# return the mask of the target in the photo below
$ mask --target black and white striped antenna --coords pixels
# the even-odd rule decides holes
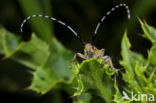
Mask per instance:
[[[96,27],[93,35],[92,34],[91,45],[93,45],[94,40],[96,36],[98,30],[101,24],[106,18],[106,16],[110,15],[112,12],[120,7],[125,7],[125,8],[127,12],[128,19],[130,19],[130,12],[129,7],[125,4],[124,3],[122,4],[116,5],[116,6],[111,9],[111,10],[106,13],[106,15],[104,15],[98,23]]]
[[[80,36],[81,35],[77,35],[79,34],[73,30],[70,26],[63,22],[59,20],[58,20],[55,18],[45,15],[33,15],[29,16],[25,19],[23,21],[20,28],[20,31],[23,32],[23,27],[26,22],[30,19],[36,17],[41,17],[49,19],[55,21],[60,24],[66,27],[82,42],[83,46],[84,45],[86,44],[84,41]]]
[[[59,20],[58,20],[55,18],[45,15],[31,15],[33,16],[29,16],[25,19],[23,21],[20,28],[20,31],[23,32],[23,27],[26,22],[30,19],[36,17],[41,17],[49,19],[55,21],[60,24],[66,27],[79,39],[82,43],[84,46],[86,44],[84,40],[79,36],[81,35],[77,35],[79,34],[73,30],[70,26],[63,22]],[[98,30],[101,24],[106,18],[106,16],[110,15],[112,12],[120,7],[125,7],[125,8],[127,12],[128,19],[130,19],[130,12],[129,7],[125,4],[124,3],[122,4],[116,5],[116,6],[111,9],[111,10],[106,13],[106,15],[105,15],[101,18],[100,23],[99,21],[96,27],[93,36],[92,34],[91,45],[93,45],[94,40],[96,36]]]

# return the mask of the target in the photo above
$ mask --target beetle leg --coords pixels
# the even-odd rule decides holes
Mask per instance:
[[[105,56],[103,57],[103,61],[104,63],[108,63],[108,65],[113,69],[114,69],[118,77],[118,70],[117,72],[116,68],[114,68],[112,61],[110,57],[111,56]]]
[[[72,64],[74,62],[77,57],[77,56],[83,59],[87,59],[84,55],[80,53],[76,53],[73,58],[71,62]]]

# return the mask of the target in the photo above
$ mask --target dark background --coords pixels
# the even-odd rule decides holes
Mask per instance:
[[[104,21],[99,30],[96,38],[94,44],[98,49],[105,48],[106,50],[106,54],[111,56],[115,65],[119,67],[118,61],[121,60],[120,49],[121,40],[124,32],[127,31],[129,37],[132,45],[132,50],[141,53],[143,53],[146,58],[147,54],[147,51],[151,46],[150,42],[142,37],[142,31],[139,23],[137,17],[144,20],[149,24],[156,27],[156,21],[155,23],[156,13],[156,0],[51,0],[52,15],[56,18],[63,21],[72,27],[86,42],[90,42],[93,33],[98,22],[106,12],[116,5],[122,3],[126,3],[129,7],[131,11],[131,18],[129,21],[127,18],[127,13],[125,9],[121,8],[117,10],[113,13]],[[54,90],[50,92],[43,96],[32,92],[23,91],[23,88],[25,88],[30,84],[32,76],[29,72],[29,68],[23,66],[9,59],[5,60],[0,60],[0,98],[2,98],[0,101],[5,100],[5,103],[10,100],[22,103],[28,103],[28,102],[32,103],[37,102],[44,103],[50,103],[52,99],[54,100],[60,92],[62,97],[65,101],[63,102],[71,102],[69,95],[63,91],[59,90]],[[0,5],[0,25],[4,27],[8,30],[22,37],[24,41],[28,41],[33,31],[28,22],[24,27],[24,34],[20,33],[20,24],[26,17],[18,0],[1,0]],[[54,22],[55,35],[60,42],[67,48],[74,52],[83,52],[83,46],[79,40],[66,28]],[[44,13],[44,7],[42,4],[43,0],[38,0]],[[0,55],[1,59],[4,55]]]

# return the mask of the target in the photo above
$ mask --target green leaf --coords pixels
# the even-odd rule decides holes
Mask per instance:
[[[142,68],[146,65],[147,62],[146,61],[142,55],[131,51],[130,48],[131,46],[126,33],[125,33],[123,38],[122,41],[122,50],[121,54],[123,59],[124,60],[120,61],[120,63],[124,68],[126,71],[126,73],[122,73],[123,77],[123,80],[127,82],[129,87],[134,89],[134,90],[142,92],[141,91],[143,90],[141,86],[142,82],[140,82],[140,77],[137,76],[138,74],[139,76],[141,75],[139,74],[143,72],[140,72],[145,70],[136,69],[138,70],[134,69],[139,67],[138,66],[137,62],[139,62],[139,65],[143,67]],[[142,74],[143,76],[145,75],[143,74]]]
[[[129,41],[126,33],[125,32],[123,39],[122,40],[122,44],[121,45],[122,49],[121,53],[123,60],[121,61],[120,62],[121,65],[124,66],[125,70],[126,68],[129,74],[130,73],[133,78],[134,75],[133,70],[134,66],[131,61],[130,58],[131,60],[131,51],[129,50],[131,46],[130,42]]]
[[[130,50],[131,46],[131,45],[128,38],[126,33],[125,33],[123,38],[122,41],[121,47],[122,49],[121,53],[123,60],[121,61],[120,62],[121,65],[125,67],[126,70],[128,70],[129,74],[130,72],[133,77],[134,73],[133,75],[134,71],[133,71],[137,60],[138,61],[142,64],[140,65],[145,65],[146,63],[146,61],[144,57],[142,57],[144,56],[138,53],[133,52]]]
[[[27,42],[18,42],[20,41],[17,36],[16,36],[9,32],[4,29],[1,29],[0,32],[0,37],[2,37],[2,41],[0,41],[1,48],[0,51],[5,57],[6,58],[10,58],[18,62],[19,63],[23,64],[23,65],[35,70],[32,74],[33,74],[34,77],[33,77],[31,85],[28,88],[36,91],[43,94],[47,92],[52,88],[58,83],[62,82],[67,83],[71,82],[72,76],[72,70],[70,66],[70,63],[72,59],[73,55],[70,51],[65,48],[54,38],[51,40],[52,42],[51,44],[47,44],[47,43],[40,39],[34,34],[32,36],[31,40]]]
[[[155,59],[156,53],[156,46],[154,46],[150,49],[149,53],[148,60],[151,65],[156,66],[156,57]]]
[[[12,58],[20,63],[25,65],[26,66],[30,68],[35,69],[42,65],[46,62],[47,59],[50,54],[49,48],[48,44],[41,40],[37,37],[35,36],[37,35],[33,34],[31,40],[27,42],[21,42],[21,44],[20,44],[17,52],[15,52],[17,53],[13,55]]]
[[[83,93],[78,97],[77,101],[74,102],[78,103],[91,103],[91,99],[92,97],[90,93]]]
[[[139,20],[142,28],[144,32],[144,37],[148,39],[154,44],[156,44],[156,29],[151,26],[150,26],[146,23],[144,21],[144,23],[140,20]]]
[[[20,38],[16,36],[14,35],[16,34],[13,34],[5,30],[5,29],[1,27],[0,30],[0,52],[1,54],[5,54],[6,57],[8,57],[12,55],[16,50],[18,47],[20,40]]]
[[[122,99],[123,95],[122,96],[117,85],[116,80],[115,81],[114,85],[116,92],[117,93],[115,93],[113,101],[116,103],[130,103],[130,101],[126,101]]]
[[[33,34],[31,40],[27,42],[20,42],[20,41],[19,37],[18,37],[2,28],[0,30],[0,36],[2,40],[0,42],[1,47],[0,52],[1,53],[6,56],[4,57],[7,58],[11,58],[26,66],[30,68],[35,69],[39,66],[43,64],[45,60],[49,55],[49,46],[43,41],[38,38],[37,38],[35,34]]]
[[[155,46],[153,46],[149,53],[148,61],[140,54],[134,52],[130,50],[130,43],[127,37],[126,32],[125,34],[122,41],[122,56],[123,60],[119,62],[124,68],[125,69],[125,73],[122,73],[123,77],[123,79],[126,83],[125,87],[124,85],[124,90],[130,90],[129,93],[133,91],[134,93],[147,94],[151,94],[151,93],[155,95],[155,91],[153,91],[155,87],[154,82],[154,78],[155,80],[154,74],[155,68],[149,64],[154,64]],[[120,96],[119,91],[116,96],[117,96],[115,100],[119,102],[120,103]],[[143,103],[145,102],[146,103],[145,100]],[[116,90],[118,91],[117,88]]]
[[[61,82],[68,83],[72,80],[72,70],[70,66],[70,62],[71,62],[73,56],[71,52],[65,49],[60,43],[55,40],[57,39],[53,39],[53,41],[50,47],[50,54],[46,60],[44,64],[39,67],[35,73],[34,71],[34,77],[31,86],[29,88],[38,92],[41,92],[43,94],[47,92],[56,85],[56,84]],[[55,48],[56,47],[58,48]]]
[[[80,65],[80,66],[78,65],[77,67],[79,71],[79,72],[76,77],[79,80],[81,80],[81,85],[83,82],[83,89],[81,89],[81,93],[79,91],[79,94],[86,92],[86,91],[91,90],[96,90],[97,96],[99,96],[104,99],[107,103],[111,103],[113,98],[114,91],[113,87],[114,83],[114,81],[113,81],[111,76],[115,74],[115,71],[106,64],[105,65],[100,61],[96,60],[98,59],[93,58],[91,59],[90,59],[83,61]],[[79,86],[79,83],[78,84]]]

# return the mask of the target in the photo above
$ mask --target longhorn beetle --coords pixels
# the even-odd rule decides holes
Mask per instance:
[[[126,11],[127,11],[128,19],[130,19],[130,12],[129,7],[125,4],[120,4],[118,5],[117,5],[114,7],[104,15],[100,21],[100,23],[99,21],[96,27],[93,35],[92,36],[91,43],[87,43],[79,36],[81,35],[77,35],[79,34],[75,32],[70,26],[63,22],[52,17],[45,15],[33,15],[28,17],[24,20],[23,21],[20,28],[21,32],[23,32],[23,30],[22,30],[25,23],[30,19],[36,17],[41,17],[49,19],[57,22],[58,23],[59,23],[66,27],[79,39],[84,46],[84,54],[78,53],[76,53],[72,60],[72,63],[76,58],[78,55],[81,58],[86,59],[93,58],[97,58],[99,60],[103,60],[103,63],[107,63],[111,68],[115,70],[117,74],[118,74],[117,70],[114,67],[112,61],[110,57],[106,55],[104,55],[104,51],[106,50],[102,49],[100,50],[96,48],[93,44],[93,42],[96,36],[98,30],[101,24],[106,18],[106,16],[111,15],[109,14],[118,8],[121,7],[125,7]]]

